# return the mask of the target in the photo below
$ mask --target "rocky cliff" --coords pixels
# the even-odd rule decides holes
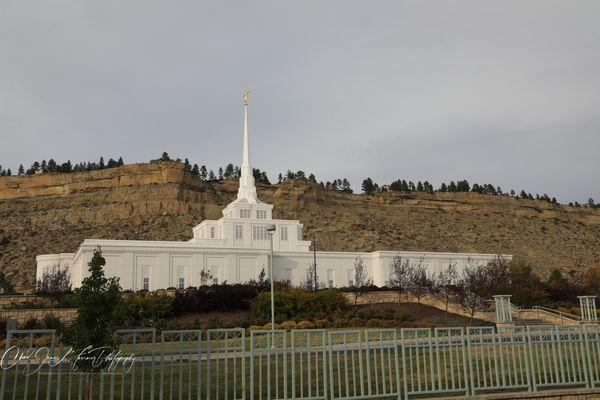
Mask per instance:
[[[591,264],[600,262],[600,210],[554,205],[544,202],[468,193],[405,194],[389,192],[374,196],[352,195],[331,191],[304,181],[293,181],[271,186],[258,186],[259,197],[264,201],[275,204],[274,218],[300,219],[305,225],[305,236],[311,239],[316,234],[318,250],[399,250],[509,253],[529,259],[540,272],[544,273],[555,267],[568,268],[584,268]],[[35,256],[39,254],[75,251],[84,238],[163,240],[189,240],[192,235],[191,228],[202,220],[219,218],[223,207],[236,197],[237,181],[203,182],[183,170],[182,164],[164,162],[149,164],[135,164],[104,170],[66,174],[48,173],[23,177],[0,177],[0,269],[21,289],[34,288]]]

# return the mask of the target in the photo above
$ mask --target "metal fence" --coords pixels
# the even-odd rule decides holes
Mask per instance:
[[[6,347],[2,360],[0,399],[204,399],[354,399],[428,397],[452,395],[469,395],[505,391],[538,391],[550,388],[584,387],[591,388],[600,386],[600,327],[596,325],[414,329],[284,330],[247,332],[243,329],[227,329],[163,331],[158,335],[154,329],[121,330],[117,332],[119,347],[99,373],[85,374],[79,368],[71,350],[61,342],[53,330],[10,330],[6,338]]]

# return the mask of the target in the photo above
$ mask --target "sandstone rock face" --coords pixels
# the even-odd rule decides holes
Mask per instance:
[[[494,252],[509,253],[529,259],[542,274],[553,268],[585,268],[600,261],[600,210],[553,205],[543,202],[467,193],[406,194],[390,192],[375,196],[350,195],[331,191],[303,181],[292,181],[273,186],[258,186],[259,197],[265,202],[275,204],[274,218],[297,219],[305,224],[304,237],[312,241],[313,233],[317,235],[317,250],[406,250],[423,251]],[[35,288],[35,255],[49,253],[74,252],[84,238],[160,240],[189,240],[192,236],[191,228],[204,219],[220,219],[222,208],[236,197],[237,181],[204,182],[184,171],[181,163],[162,162],[147,164],[135,164],[98,171],[64,174],[47,173],[23,177],[0,177],[0,244],[0,267],[20,290]]]

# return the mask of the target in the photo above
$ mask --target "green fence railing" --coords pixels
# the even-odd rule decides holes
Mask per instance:
[[[5,350],[1,360],[0,400],[9,399],[197,399],[355,399],[429,397],[453,395],[465,396],[506,391],[540,391],[552,388],[592,388],[600,386],[600,327],[596,325],[548,325],[535,326],[416,329],[285,330],[247,331],[243,329],[178,330],[157,332],[153,329],[121,330],[117,332],[119,348],[104,359],[110,361],[98,373],[90,374],[82,373],[73,350],[64,345],[53,330],[11,330],[7,333]]]

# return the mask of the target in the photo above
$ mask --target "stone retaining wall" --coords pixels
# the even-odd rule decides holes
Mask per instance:
[[[78,310],[77,308],[51,308],[47,309],[18,309],[0,310],[0,319],[16,319],[18,325],[22,325],[27,321],[32,318],[42,321],[46,316],[51,315],[58,318],[62,323],[69,324],[76,318]]]
[[[0,309],[4,309],[9,308],[14,304],[33,303],[43,305],[48,307],[52,307],[56,305],[57,299],[46,297],[34,295],[0,295]]]

